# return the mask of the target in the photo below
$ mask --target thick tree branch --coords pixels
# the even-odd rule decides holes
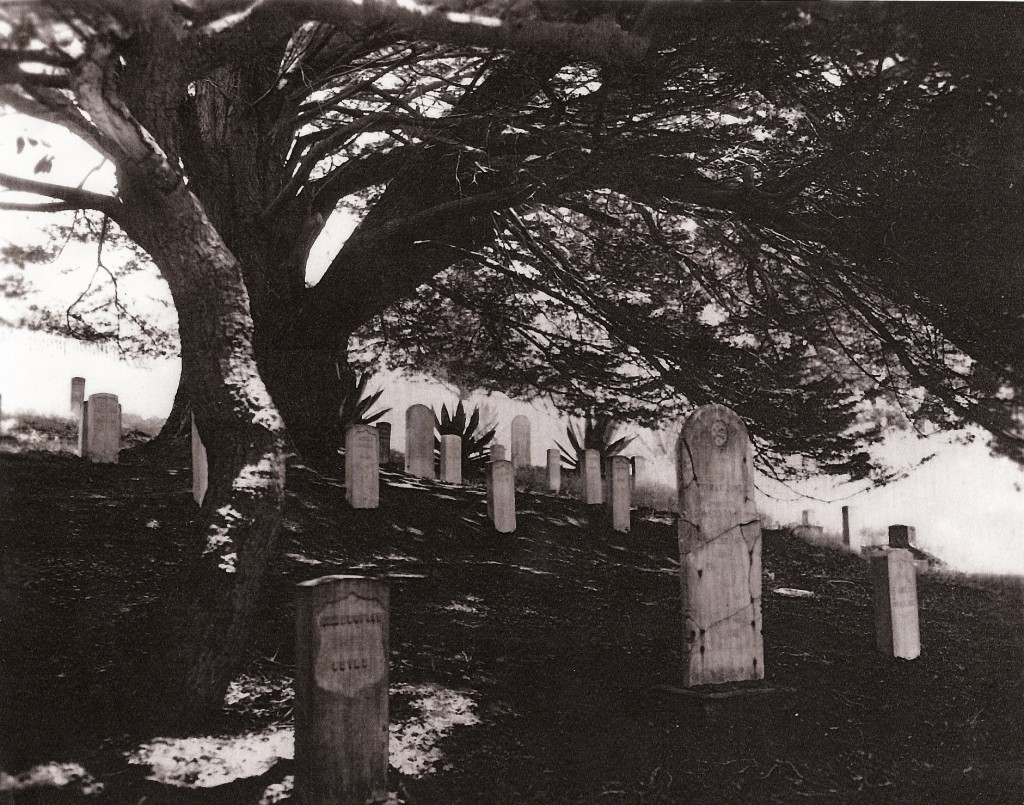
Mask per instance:
[[[60,209],[93,209],[104,213],[116,221],[121,211],[119,202],[117,198],[96,193],[82,189],[28,179],[0,172],[0,184],[12,191],[31,193],[61,200],[63,204],[56,205]],[[33,209],[40,210],[54,205],[11,206],[18,203],[9,202],[4,205],[4,209]]]

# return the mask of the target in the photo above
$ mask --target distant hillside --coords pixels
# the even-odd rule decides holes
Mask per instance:
[[[869,588],[858,556],[802,542],[783,530],[765,533],[764,628],[769,695],[702,703],[657,691],[679,682],[681,627],[675,531],[666,515],[636,522],[630,535],[614,533],[576,501],[520,492],[516,534],[499,536],[488,525],[483,490],[445,486],[386,473],[380,510],[356,512],[345,507],[341,481],[295,466],[290,471],[287,507],[250,654],[220,717],[190,743],[152,742],[145,711],[160,696],[149,662],[160,650],[160,597],[174,595],[174,569],[186,553],[182,538],[193,510],[186,467],[157,464],[87,465],[62,455],[0,455],[0,764],[13,802],[74,801],[247,803],[288,801],[295,583],[321,575],[361,571],[392,579],[392,778],[396,803],[513,803],[990,802],[1024,802],[1020,603],[1009,581],[924,575],[919,579],[923,655],[913,662],[887,660],[874,650]],[[54,760],[83,770],[59,795],[15,775]],[[129,752],[156,765],[159,777],[213,786],[201,790],[143,781],[147,766],[125,762]],[[267,762],[247,772],[235,768],[240,756]],[[227,782],[243,772],[261,777]]]

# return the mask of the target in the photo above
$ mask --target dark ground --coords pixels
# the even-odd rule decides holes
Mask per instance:
[[[923,655],[913,662],[886,659],[874,650],[869,588],[863,562],[854,555],[800,541],[785,532],[765,532],[763,616],[768,683],[779,692],[707,704],[658,692],[657,686],[679,684],[681,628],[674,531],[670,523],[636,519],[629,536],[585,524],[588,516],[576,501],[519,493],[519,529],[513,536],[489,530],[482,491],[419,485],[398,474],[387,476],[379,511],[348,511],[339,481],[297,468],[290,471],[286,513],[245,672],[268,683],[264,700],[225,709],[209,734],[235,734],[291,721],[290,702],[274,695],[292,678],[293,585],[307,578],[347,571],[423,575],[392,579],[391,684],[432,682],[473,691],[481,724],[457,728],[442,744],[449,768],[417,780],[392,770],[392,787],[408,803],[672,803],[843,802],[857,803],[1024,803],[1024,719],[1020,600],[1007,580],[970,580],[929,573],[919,577]],[[99,801],[257,803],[264,786],[291,771],[284,761],[259,781],[205,793],[146,784],[123,754],[151,736],[145,707],[160,696],[146,661],[159,653],[161,596],[173,595],[173,571],[184,555],[182,536],[194,509],[186,460],[95,466],[65,455],[4,453],[0,466],[0,768],[12,773],[44,761],[77,760],[108,787]],[[97,801],[74,793],[37,790],[0,796],[0,803]],[[789,598],[772,591],[786,586],[811,590],[814,598]],[[449,604],[475,600],[476,613],[445,610]],[[313,566],[288,557],[289,552],[323,562]],[[392,716],[401,716],[403,701],[393,696]]]

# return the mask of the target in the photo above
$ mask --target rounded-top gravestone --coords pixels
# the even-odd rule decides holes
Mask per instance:
[[[679,539],[684,635],[684,681],[687,686],[760,679],[764,677],[763,642],[761,628],[761,530],[754,495],[752,449],[744,422],[730,409],[720,405],[706,405],[693,412],[685,421],[677,447],[677,475],[679,499]]]

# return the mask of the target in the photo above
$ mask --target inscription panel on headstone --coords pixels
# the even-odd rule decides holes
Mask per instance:
[[[349,697],[354,696],[364,689],[381,681],[386,673],[386,660],[379,649],[383,639],[382,631],[386,622],[386,613],[378,601],[351,595],[324,606],[316,616],[319,629],[319,645],[314,672],[315,681],[321,689]]]
[[[754,498],[752,449],[744,424],[735,413],[720,404],[699,407],[685,422],[676,451],[680,514],[679,525],[680,572],[684,631],[684,681],[687,686],[760,679],[764,676],[763,640],[761,630],[761,531]]]
[[[887,655],[905,659],[914,659],[921,654],[919,617],[915,562],[909,550],[881,548],[872,551],[868,556],[874,594],[876,635],[876,643],[879,650]]]

